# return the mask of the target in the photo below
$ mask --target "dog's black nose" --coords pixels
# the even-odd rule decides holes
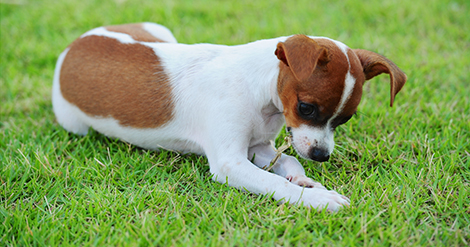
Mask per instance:
[[[320,148],[315,148],[315,147],[310,149],[309,156],[312,160],[322,162],[328,161],[330,156],[328,151]]]

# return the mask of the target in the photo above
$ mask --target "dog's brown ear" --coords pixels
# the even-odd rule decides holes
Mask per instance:
[[[329,61],[329,55],[327,49],[318,45],[315,41],[304,35],[296,35],[289,38],[284,42],[278,43],[275,54],[283,63],[289,67],[298,81],[304,81],[310,77],[318,63],[325,64]]]
[[[390,93],[391,97],[390,102],[390,106],[393,106],[395,96],[401,89],[404,85],[407,79],[406,74],[396,65],[391,61],[385,57],[376,53],[366,50],[358,49],[353,50],[358,57],[362,65],[366,81],[374,77],[383,73],[386,73],[390,75],[390,79],[391,89]]]

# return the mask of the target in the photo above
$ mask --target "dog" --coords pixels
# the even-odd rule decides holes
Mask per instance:
[[[383,56],[367,50],[351,49],[342,43],[328,38],[297,35],[261,40],[246,44],[233,46],[206,44],[179,44],[173,35],[166,27],[152,23],[139,23],[95,28],[82,35],[65,49],[58,59],[54,74],[52,99],[53,109],[59,124],[68,131],[81,135],[86,135],[90,127],[109,137],[117,138],[143,148],[156,150],[161,148],[185,153],[189,152],[207,156],[213,180],[258,194],[272,195],[275,200],[322,210],[336,211],[351,203],[348,198],[307,177],[303,167],[295,157],[282,154],[269,173],[263,168],[269,166],[276,153],[270,144],[278,135],[284,124],[298,156],[316,161],[323,162],[328,160],[334,148],[334,129],[345,123],[355,114],[362,95],[362,87],[365,81],[383,73],[389,74],[391,89],[391,107],[395,96],[405,84],[407,77],[393,62]]]

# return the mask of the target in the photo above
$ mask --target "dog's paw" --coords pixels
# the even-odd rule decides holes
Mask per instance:
[[[344,207],[350,205],[350,200],[346,197],[340,194],[333,190],[329,190],[313,188],[304,188],[302,196],[298,203],[303,202],[305,206],[319,210],[326,209],[331,212],[335,212]]]
[[[295,176],[290,175],[286,176],[286,179],[293,183],[302,187],[313,188],[323,189],[326,190],[326,188],[320,183],[315,181],[308,177],[301,175]]]

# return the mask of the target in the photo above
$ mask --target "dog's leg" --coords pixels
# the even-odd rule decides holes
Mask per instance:
[[[221,183],[227,183],[231,186],[258,194],[265,194],[272,195],[275,200],[289,201],[290,203],[299,204],[320,210],[326,208],[330,211],[338,211],[341,207],[349,205],[349,199],[332,190],[328,190],[321,188],[311,188],[301,187],[288,181],[282,177],[259,168],[250,162],[246,157],[246,153],[235,155],[229,152],[223,152],[223,155],[219,156],[213,153],[208,155],[210,170],[213,175],[213,179]]]
[[[221,117],[217,115],[227,109],[223,104],[217,104],[213,109],[211,121],[207,121],[200,130],[205,138],[200,143],[209,162],[210,169],[213,179],[221,183],[227,183],[231,186],[258,194],[272,195],[275,200],[289,201],[291,203],[302,204],[311,208],[322,209],[326,208],[331,211],[338,211],[341,207],[349,205],[349,199],[332,190],[328,190],[321,188],[312,188],[302,187],[288,181],[286,178],[259,168],[248,160],[249,143],[252,137],[251,132],[246,130],[251,126],[251,122],[241,122],[239,116],[244,115],[234,111],[230,112],[233,114],[226,114]],[[218,105],[222,107],[222,110],[218,109]]]
[[[151,34],[155,37],[169,43],[177,43],[177,41],[170,30],[166,27],[159,24],[147,22],[143,24],[143,29],[150,33]]]
[[[294,157],[288,155],[282,154],[282,155],[275,165],[272,168],[275,173],[285,178],[291,182],[300,186],[303,186],[311,188],[315,188],[326,189],[321,183],[316,182],[310,178],[305,175],[305,171],[303,167],[298,160]],[[269,144],[260,144],[249,149],[249,154],[248,159],[254,157],[253,163],[261,168],[265,167],[269,167],[271,161],[277,154]]]

